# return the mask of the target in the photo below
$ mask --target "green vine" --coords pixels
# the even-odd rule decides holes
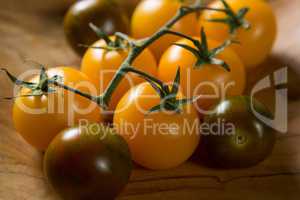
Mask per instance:
[[[115,39],[113,40],[97,27],[91,23],[90,26],[100,38],[104,40],[106,44],[106,47],[89,47],[92,48],[101,48],[109,51],[116,50],[121,50],[128,49],[128,55],[121,65],[106,89],[100,96],[93,96],[63,84],[59,79],[60,77],[49,78],[46,73],[43,66],[40,76],[40,79],[38,83],[32,83],[19,80],[11,74],[5,69],[3,69],[14,83],[28,88],[32,90],[34,95],[40,95],[51,92],[53,90],[48,86],[51,84],[82,96],[96,103],[104,109],[107,109],[113,93],[124,77],[126,73],[134,73],[140,76],[149,82],[153,88],[157,91],[160,96],[161,100],[160,104],[152,108],[149,112],[153,112],[165,109],[180,112],[180,108],[185,104],[193,102],[197,98],[187,99],[182,99],[178,100],[177,97],[180,79],[180,67],[178,69],[172,86],[168,86],[161,81],[147,74],[132,67],[134,60],[150,45],[163,36],[169,34],[178,36],[192,41],[195,47],[194,48],[180,44],[174,44],[190,51],[196,56],[197,60],[194,67],[199,67],[204,64],[213,64],[220,65],[230,72],[230,67],[223,61],[214,57],[218,54],[232,42],[229,40],[215,49],[209,50],[204,30],[201,31],[201,42],[183,34],[171,30],[174,24],[187,15],[194,12],[198,12],[202,10],[211,10],[226,13],[229,18],[223,19],[215,19],[214,22],[228,23],[231,27],[231,32],[241,26],[246,27],[247,22],[243,19],[249,9],[244,8],[239,11],[237,15],[235,14],[224,0],[220,0],[224,3],[224,9],[211,8],[203,5],[202,1],[196,0],[194,4],[188,6],[184,5],[177,11],[176,15],[155,33],[150,37],[140,40],[133,40],[128,35],[121,33],[115,33]]]
[[[211,19],[207,21],[218,23],[222,23],[228,25],[230,34],[234,34],[239,28],[249,29],[251,26],[249,22],[245,19],[245,17],[249,10],[249,8],[242,8],[236,13],[234,12],[225,0],[221,0],[225,8],[224,13],[226,14],[226,18]]]
[[[184,44],[176,43],[174,45],[178,46],[185,49],[189,51],[195,56],[197,60],[194,66],[195,68],[199,68],[204,65],[207,64],[219,65],[221,66],[228,71],[230,71],[230,68],[228,64],[222,60],[221,60],[215,57],[220,53],[228,46],[234,42],[235,41],[228,40],[219,46],[215,48],[210,50],[208,46],[208,43],[206,35],[203,28],[202,27],[200,39],[201,37],[201,42],[195,39],[185,36],[183,37],[193,42],[195,48]]]
[[[155,33],[151,36],[145,39],[136,41],[129,39],[129,37],[124,34],[117,33],[116,35],[128,41],[131,47],[128,56],[121,65],[118,71],[115,75],[107,88],[104,93],[97,97],[97,101],[99,105],[103,108],[107,108],[112,95],[118,85],[124,77],[124,69],[132,68],[132,64],[136,58],[140,55],[143,50],[160,38],[165,35],[170,34],[176,35],[188,38],[182,34],[171,31],[172,28],[175,23],[188,14],[202,10],[212,10],[216,11],[225,12],[225,9],[219,9],[211,8],[204,6],[197,1],[196,3],[190,6],[183,6],[177,11],[176,15]]]

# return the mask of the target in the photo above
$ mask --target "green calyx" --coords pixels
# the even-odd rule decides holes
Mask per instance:
[[[55,76],[51,78],[49,78],[46,72],[46,70],[44,66],[41,66],[41,71],[39,77],[39,81],[36,83],[29,82],[21,80],[20,80],[10,73],[7,69],[3,68],[0,69],[5,72],[8,77],[14,84],[22,87],[27,88],[31,90],[31,93],[27,95],[20,96],[20,97],[39,96],[40,96],[55,92],[55,89],[49,87],[49,83],[52,82],[61,82],[61,77],[57,76]],[[7,97],[9,98],[4,98],[7,99],[13,99],[18,97]]]
[[[179,113],[181,112],[183,106],[187,104],[192,103],[196,100],[196,98],[186,99],[177,99],[177,95],[179,91],[180,79],[180,67],[179,67],[176,73],[176,74],[175,78],[170,88],[168,85],[162,84],[162,85],[154,83],[148,80],[152,87],[157,91],[160,96],[161,100],[160,104],[157,105],[153,107],[149,110],[149,113],[157,112],[165,110],[174,112]]]
[[[218,65],[223,67],[225,70],[230,71],[230,68],[226,62],[215,57],[223,51],[227,46],[231,45],[234,41],[228,40],[219,46],[213,49],[209,49],[206,35],[204,30],[202,27],[201,32],[201,42],[195,39],[191,38],[189,38],[193,43],[195,47],[192,47],[188,45],[176,43],[174,45],[178,46],[187,50],[191,52],[197,59],[197,60],[194,66],[195,68],[199,68],[206,64]]]
[[[212,22],[223,23],[227,24],[229,26],[229,30],[231,34],[234,34],[236,30],[240,28],[241,27],[245,29],[249,29],[251,26],[249,22],[245,19],[246,14],[247,14],[249,10],[250,9],[245,7],[240,9],[237,13],[234,12],[225,0],[221,0],[225,8],[224,12],[226,13],[227,17],[222,19],[214,19],[208,20]]]
[[[159,104],[153,107],[149,110],[149,114],[155,112],[164,111],[169,111],[173,112],[180,113],[183,106],[190,103],[193,103],[198,98],[184,99],[177,99],[178,91],[179,93],[180,77],[180,68],[177,70],[175,78],[171,86],[169,86],[165,84],[161,81],[143,72],[133,68],[134,67],[130,67],[125,69],[125,71],[135,73],[139,75],[148,82],[150,83],[150,84],[155,90],[159,95],[161,100]]]
[[[221,0],[224,6],[224,12],[227,16],[226,18],[212,19],[211,19],[207,21],[218,23],[223,23],[228,25],[230,34],[234,34],[235,33],[237,29],[242,28],[247,29],[251,28],[251,26],[249,22],[245,19],[245,17],[249,10],[249,8],[245,7],[240,9],[237,13],[234,12],[225,0]]]
[[[127,49],[130,47],[130,42],[123,38],[118,35],[116,35],[115,39],[112,39],[104,32],[98,27],[92,23],[89,24],[90,27],[96,34],[99,38],[104,40],[106,44],[107,45],[103,47],[91,46],[86,46],[90,48],[100,49],[104,49],[108,51],[115,51]],[[86,45],[81,45],[84,46]]]

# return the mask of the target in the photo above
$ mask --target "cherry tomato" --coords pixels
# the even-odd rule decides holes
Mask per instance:
[[[97,87],[99,94],[102,94],[107,87],[124,60],[128,54],[127,50],[114,51],[109,51],[102,49],[90,48],[85,54],[83,58],[81,67],[81,71],[91,78],[93,82]],[[124,94],[133,86],[137,84],[142,82],[143,80],[135,75],[127,74],[115,91],[112,96],[109,107],[110,112],[114,110],[117,104]],[[140,70],[144,71],[151,75],[156,76],[157,74],[157,64],[155,59],[151,52],[146,48],[137,58],[134,62],[133,66]],[[99,40],[91,46],[98,47],[105,47],[106,45],[103,40]]]
[[[255,67],[263,62],[271,51],[273,44],[275,40],[277,31],[275,15],[271,6],[267,2],[259,0],[225,0],[235,13],[243,7],[249,8],[249,12],[245,14],[245,18],[250,24],[250,28],[246,29],[239,27],[236,31],[235,35],[235,39],[239,41],[241,44],[236,44],[232,47],[239,55],[248,69],[254,68]],[[223,19],[227,17],[224,13],[215,11],[204,11],[201,16],[199,21],[200,25],[204,28],[208,36],[213,39],[220,41],[224,41],[230,37],[229,31],[229,27],[227,24],[211,22],[207,20],[218,19]],[[223,4],[219,1],[214,1],[208,6],[215,8],[224,8]]]
[[[180,114],[172,111],[160,111],[149,113],[149,110],[160,103],[160,97],[149,83],[142,83],[128,91],[120,101],[116,109],[114,117],[114,125],[116,128],[118,133],[124,137],[128,144],[134,161],[144,167],[150,169],[158,170],[176,167],[186,161],[192,154],[195,150],[199,142],[200,137],[198,128],[199,122],[196,111],[190,103],[182,107]],[[183,97],[180,93],[178,96]]]
[[[155,32],[164,25],[174,16],[181,5],[183,5],[182,1],[176,0],[142,0],[138,5],[134,12],[132,19],[131,26],[131,30],[133,37],[138,38],[143,38],[151,36]],[[199,32],[197,21],[197,17],[195,13],[186,16],[174,25],[173,30],[179,32],[183,33],[187,35],[194,36]],[[176,36],[167,35],[162,37],[152,45],[151,44],[150,48],[158,60],[165,50],[174,42],[180,38]]]
[[[25,96],[27,95],[31,95],[32,91],[26,88],[22,88],[16,100],[13,107],[13,120],[15,128],[28,143],[40,150],[45,150],[53,138],[62,130],[74,124],[79,123],[79,120],[84,119],[93,122],[101,121],[100,110],[96,104],[80,96],[62,89],[54,88],[55,92],[39,96]],[[88,87],[93,86],[88,77],[79,71],[69,67],[58,67],[47,70],[47,73],[50,78],[56,75],[61,76],[64,84],[84,92],[90,92],[95,95],[95,88],[90,90]],[[38,76],[32,79],[31,82],[38,82]]]
[[[89,23],[93,23],[100,28],[107,34],[112,34],[118,31],[120,32],[129,33],[129,20],[125,11],[115,2],[111,0],[83,0],[77,2],[70,8],[65,17],[64,22],[64,28],[66,37],[68,41],[71,46],[79,55],[83,55],[86,50],[84,47],[80,47],[80,44],[86,45],[90,45],[95,42],[99,38],[97,36],[89,26]]]
[[[218,130],[212,130],[203,136],[203,142],[210,158],[217,166],[228,168],[249,167],[262,161],[272,152],[276,137],[276,132],[265,124],[253,114],[253,110],[251,108],[251,102],[249,97],[240,96],[227,99],[215,107],[216,112],[205,117],[204,123],[209,125],[216,124],[220,125]],[[271,119],[273,118],[269,110],[262,104],[254,99],[253,104],[255,111],[262,115]]]
[[[230,68],[230,72],[218,65],[205,64],[201,66],[195,66],[197,59],[190,51],[178,46],[172,46],[164,53],[160,61],[158,73],[160,79],[166,82],[171,82],[174,78],[177,69],[180,65],[181,73],[181,77],[180,86],[185,96],[190,97],[203,95],[198,100],[198,111],[201,112],[207,110],[212,104],[221,99],[225,98],[225,96],[233,96],[242,94],[244,92],[246,75],[245,68],[239,57],[228,47],[215,58],[217,58],[226,62]],[[218,42],[212,40],[208,40],[209,50],[218,46]],[[187,45],[193,47],[192,42],[186,39],[182,39],[176,43]],[[200,40],[198,37],[194,39]]]
[[[58,194],[65,200],[101,199],[114,199],[122,190],[128,182],[132,168],[132,164],[129,150],[125,141],[118,135],[113,133],[111,129],[97,124],[90,124],[90,125],[68,129],[61,132],[52,142],[46,152],[44,159],[44,171],[50,183]]]

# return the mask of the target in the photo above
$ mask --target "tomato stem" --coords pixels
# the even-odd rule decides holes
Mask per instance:
[[[89,23],[89,27],[96,33],[98,37],[104,40],[108,47],[112,42],[112,41],[107,34],[100,29],[95,25],[93,23]]]
[[[3,68],[0,69],[2,71],[4,71],[9,78],[15,85],[30,89],[31,91],[32,92],[28,95],[24,95],[27,96],[40,96],[42,95],[51,93],[55,91],[54,89],[49,87],[49,82],[52,81],[58,82],[59,78],[60,77],[54,76],[56,77],[49,78],[46,72],[45,66],[41,65],[41,70],[40,74],[39,81],[36,83],[24,81],[19,79],[8,71],[7,69]],[[5,98],[8,99],[13,99],[16,97],[8,97],[10,98]]]
[[[195,1],[195,3],[191,5],[187,6],[182,6],[177,12],[175,16],[150,37],[140,40],[134,40],[125,34],[121,33],[115,33],[116,38],[115,41],[111,40],[106,34],[93,24],[90,24],[91,28],[95,31],[97,35],[103,39],[106,43],[108,47],[111,47],[111,50],[120,50],[126,48],[130,49],[128,55],[121,65],[106,89],[100,96],[94,96],[87,93],[82,92],[78,90],[65,85],[57,80],[56,78],[51,79],[47,79],[47,84],[52,84],[70,91],[75,93],[92,101],[97,103],[101,107],[104,109],[107,109],[113,93],[124,77],[126,73],[131,72],[137,73],[145,79],[161,86],[166,93],[169,87],[159,80],[143,72],[138,71],[132,67],[132,65],[136,58],[150,45],[163,36],[167,34],[171,34],[176,35],[180,37],[188,39],[195,43],[197,42],[193,38],[177,32],[171,30],[174,25],[181,19],[185,16],[191,13],[196,12],[203,10],[209,10],[227,13],[229,12],[227,8],[223,9],[213,8],[207,7],[203,5],[202,1]],[[26,82],[15,79],[14,83],[18,84],[22,83],[23,87],[25,85],[29,87],[31,83],[27,84]],[[185,102],[189,102],[192,101],[187,99],[185,100],[176,100],[176,105],[181,105]],[[103,48],[101,47],[90,47],[93,48]],[[124,41],[126,41],[128,45],[124,44]],[[8,74],[10,78],[13,77]],[[168,91],[167,93],[173,93]]]
[[[162,27],[155,33],[151,36],[145,39],[138,42],[134,42],[134,44],[130,50],[128,57],[127,57],[121,65],[118,71],[113,78],[106,89],[103,94],[96,98],[102,100],[97,102],[101,102],[100,106],[103,107],[107,107],[112,95],[116,88],[124,77],[124,69],[132,68],[132,64],[134,61],[143,51],[145,49],[150,45],[163,36],[167,34],[176,34],[179,36],[187,38],[189,36],[185,36],[182,34],[171,31],[171,29],[175,23],[185,16],[191,13],[206,9],[224,12],[224,9],[219,9],[209,8],[198,3],[196,3],[190,6],[184,6],[179,9],[174,17],[170,20]],[[118,35],[125,39],[129,39],[128,38],[124,38],[124,35],[120,35],[118,32],[117,36]],[[189,39],[191,39],[190,36]]]
[[[238,28],[239,29],[241,27],[245,29],[249,29],[251,26],[249,22],[245,19],[245,17],[249,10],[249,8],[245,7],[240,9],[236,14],[225,0],[221,0],[221,1],[225,8],[223,12],[226,14],[226,17],[224,18],[211,19],[208,21],[216,23],[222,23],[228,25],[230,34],[234,34]]]
[[[129,37],[129,36],[125,34],[120,32],[116,32],[115,35],[117,37],[122,39],[123,40],[128,42],[131,47],[134,47],[136,45],[134,40]]]
[[[231,44],[236,41],[226,40],[224,43],[217,47],[212,49],[209,49],[207,38],[203,27],[201,31],[200,41],[192,38],[190,37],[184,37],[194,43],[195,48],[189,45],[178,43],[173,44],[175,45],[185,49],[190,52],[195,56],[197,60],[194,66],[195,68],[199,68],[203,65],[206,64],[219,65],[221,66],[228,71],[230,71],[230,66],[228,66],[226,62],[215,57],[224,50],[227,46],[231,45]],[[180,35],[180,32],[179,34],[171,31],[171,33],[178,35]]]
[[[66,85],[64,85],[64,84],[54,80],[49,80],[48,83],[51,84],[52,84],[59,87],[72,92],[88,99],[98,104],[97,97],[94,96],[87,93],[82,92],[79,90],[73,88]]]
[[[163,87],[166,85],[160,80],[144,72],[139,70],[132,67],[127,67],[129,68],[123,68],[123,70],[125,73],[130,72],[132,72],[139,75],[144,78],[146,78],[159,85]]]

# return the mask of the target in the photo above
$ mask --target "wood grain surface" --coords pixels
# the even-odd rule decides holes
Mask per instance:
[[[194,159],[175,169],[164,171],[151,171],[136,167],[134,171],[129,184],[120,197],[121,200],[151,200],[156,199],[167,200],[192,199],[190,200],[209,199],[217,200],[222,199],[250,199],[274,200],[285,199],[293,200],[299,199],[300,191],[300,103],[297,99],[300,93],[298,75],[300,71],[300,0],[275,0],[271,2],[276,12],[279,25],[278,39],[271,56],[258,70],[249,76],[249,83],[253,84],[260,78],[279,67],[288,66],[290,70],[289,77],[289,93],[293,100],[289,104],[289,130],[288,134],[278,136],[277,144],[272,155],[264,162],[252,168],[237,170],[225,170],[209,169],[200,159]],[[16,75],[33,67],[23,62],[25,58],[35,60],[48,66],[66,65],[79,66],[80,60],[68,47],[63,36],[62,27],[62,16],[53,12],[42,12],[38,9],[26,9],[32,6],[27,1],[15,0],[0,0],[0,67],[6,67]],[[11,117],[12,102],[0,101],[0,200],[54,200],[58,199],[45,180],[41,167],[42,155],[26,143],[13,128]],[[0,96],[12,96],[12,86],[4,75],[0,73]],[[271,107],[274,105],[273,90],[268,90],[258,96]]]

